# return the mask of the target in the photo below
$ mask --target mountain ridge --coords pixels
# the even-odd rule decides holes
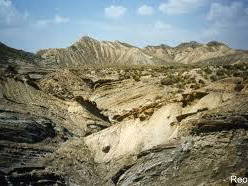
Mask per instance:
[[[72,65],[87,64],[154,64],[179,63],[190,64],[222,56],[236,54],[238,50],[230,48],[226,44],[219,42],[215,41],[211,41],[205,44],[199,43],[194,41],[182,43],[174,47],[163,44],[157,46],[153,46],[149,45],[143,48],[140,48],[123,42],[117,41],[99,41],[93,38],[86,36],[84,36],[69,47],[65,48],[46,49],[38,51],[37,54],[43,58],[48,60],[52,60],[56,64]]]
[[[241,61],[248,59],[248,50],[243,50],[233,49],[223,43],[216,41],[211,41],[205,44],[199,43],[195,41],[185,42],[174,47],[163,44],[155,46],[149,45],[143,48],[140,48],[121,41],[99,41],[93,38],[86,36],[84,36],[67,48],[55,48],[41,49],[35,54],[12,48],[2,43],[0,45],[0,49],[1,63],[5,63],[8,62],[17,64],[22,62],[27,63],[43,65],[56,66],[93,65],[157,65],[155,64],[163,65],[172,63],[183,64],[193,64],[211,61],[218,63],[224,63],[230,59],[241,59]],[[227,56],[236,56],[234,57],[225,57]]]

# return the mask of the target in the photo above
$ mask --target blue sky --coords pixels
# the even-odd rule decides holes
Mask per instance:
[[[56,47],[60,48],[69,46],[81,37],[86,35],[101,40],[117,40],[139,46],[166,44],[174,46],[182,42],[192,41],[205,42],[216,40],[224,42],[230,46],[236,48],[248,49],[248,0],[0,0],[0,41],[12,47],[22,49],[33,52],[43,48],[52,48]]]

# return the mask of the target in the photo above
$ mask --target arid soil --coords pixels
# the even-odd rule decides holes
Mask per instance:
[[[230,175],[248,177],[248,64],[243,57],[236,57],[216,58],[214,53],[214,57],[203,63],[206,57],[202,56],[203,61],[191,64],[171,63],[161,64],[146,64],[128,65],[124,64],[78,65],[54,65],[32,63],[27,63],[26,55],[21,58],[15,56],[0,65],[0,181],[1,185],[146,185],[183,185],[230,185]],[[154,47],[148,47],[147,52],[152,51]],[[35,55],[35,60],[41,59]],[[185,63],[192,58],[188,57]],[[166,58],[161,54],[160,58]],[[47,53],[43,50],[42,55]]]

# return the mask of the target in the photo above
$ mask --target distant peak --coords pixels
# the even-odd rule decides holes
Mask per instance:
[[[7,47],[7,45],[3,44],[5,43],[0,42],[0,46],[3,47]]]
[[[160,47],[165,48],[172,48],[170,46],[165,44],[161,44]]]
[[[120,40],[115,40],[114,42],[122,45],[130,48],[131,47],[136,47],[132,45],[124,42],[118,41]]]
[[[150,47],[155,48],[172,48],[168,45],[164,44],[159,44],[161,45],[155,45],[157,46],[151,45],[149,45],[144,48],[152,48]]]
[[[189,41],[191,42],[186,42],[182,43],[177,46],[176,47],[176,48],[189,47],[193,47],[193,48],[201,45],[201,44],[195,41]]]
[[[93,38],[88,36],[84,36],[80,38],[79,41],[79,42],[82,41],[97,41]]]
[[[211,41],[207,43],[207,46],[221,46],[219,45],[227,46],[227,47],[229,46],[221,42],[215,41]]]

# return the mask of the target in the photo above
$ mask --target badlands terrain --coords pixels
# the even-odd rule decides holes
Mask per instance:
[[[88,37],[84,37],[71,46],[63,49],[45,49],[34,54],[11,48],[1,43],[0,50],[0,185],[61,185],[84,186],[97,185],[101,186],[128,185],[161,185],[172,186],[217,185],[221,186],[236,185],[230,181],[231,175],[248,178],[248,51],[231,49],[227,45],[215,41],[204,44],[195,42],[183,43],[174,48],[164,45],[141,48],[117,41],[98,41]]]

